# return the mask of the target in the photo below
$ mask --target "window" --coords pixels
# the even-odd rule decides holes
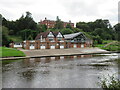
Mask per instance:
[[[54,42],[54,38],[49,38],[50,43],[51,42]]]
[[[58,38],[58,41],[62,41],[62,38]]]
[[[34,46],[34,44],[30,44],[30,46]]]

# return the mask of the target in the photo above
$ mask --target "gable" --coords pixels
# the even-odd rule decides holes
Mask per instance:
[[[49,37],[54,37],[53,33],[52,32],[48,32],[50,33],[46,36]]]
[[[59,32],[57,36],[58,37],[62,38],[63,37],[61,33]]]

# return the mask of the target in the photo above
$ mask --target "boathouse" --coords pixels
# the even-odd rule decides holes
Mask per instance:
[[[32,49],[57,49],[72,48],[80,48],[91,47],[92,45],[92,40],[89,39],[81,32],[70,34],[63,35],[61,32],[57,32],[47,31],[49,32],[44,32],[37,35],[35,39],[36,40],[26,40],[21,43],[12,43],[11,42],[10,47],[17,48]]]

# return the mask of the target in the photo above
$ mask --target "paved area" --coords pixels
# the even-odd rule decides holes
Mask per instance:
[[[18,59],[31,58],[34,57],[32,58],[37,57],[42,57],[57,56],[61,56],[72,55],[76,55],[91,54],[99,54],[103,53],[101,54],[106,53],[114,53],[112,52],[100,49],[96,47],[94,48],[77,48],[63,49],[52,49],[38,50],[28,50],[20,49],[19,47],[19,50],[23,51],[26,55],[26,57],[14,57],[0,58],[0,60],[5,60]]]
[[[108,51],[97,48],[73,48],[69,49],[53,49],[39,50],[25,50],[21,49],[21,51],[23,51],[26,55],[27,57],[31,57],[34,56],[32,57],[41,56],[55,56],[59,55],[57,56],[62,55],[69,55],[82,54],[96,53],[103,53],[108,52]]]

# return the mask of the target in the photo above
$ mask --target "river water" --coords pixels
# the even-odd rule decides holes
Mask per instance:
[[[69,56],[55,57],[37,58],[24,59],[16,60],[12,60],[2,61],[2,87],[5,88],[97,88],[101,87],[98,85],[98,83],[102,77],[114,74],[118,75],[118,66],[116,61],[114,60],[119,58],[117,53],[113,53],[111,54],[107,54],[91,55],[87,55]]]

